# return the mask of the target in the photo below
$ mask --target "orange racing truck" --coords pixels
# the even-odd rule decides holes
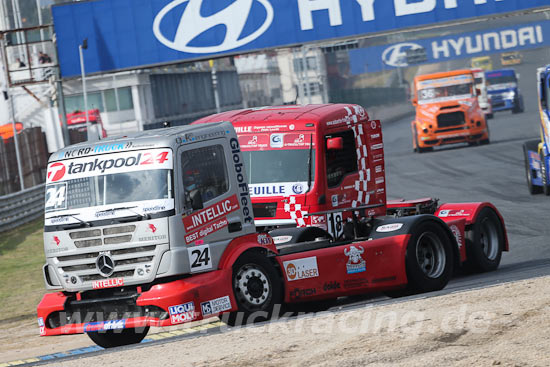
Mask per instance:
[[[472,70],[457,70],[455,71],[434,73],[415,77],[413,104],[416,108],[416,115],[411,124],[413,145],[414,151],[420,153],[432,150],[436,146],[458,143],[479,144],[489,144],[489,130],[484,113],[480,106],[477,96],[481,92],[476,90],[474,74]]]

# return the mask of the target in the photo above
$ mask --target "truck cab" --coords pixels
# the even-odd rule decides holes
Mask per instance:
[[[478,68],[482,69],[486,71],[489,71],[493,69],[493,65],[492,60],[490,56],[481,56],[479,57],[475,57],[471,59],[471,67],[476,69]]]
[[[90,124],[90,136],[87,135],[86,116],[86,112],[77,111],[67,114],[67,124],[69,131],[70,140],[71,144],[74,144],[89,140],[94,141],[103,139],[107,137],[107,133],[104,127],[99,109],[88,110],[88,120]]]
[[[479,144],[486,144],[490,143],[489,131],[485,115],[479,104],[473,70],[465,69],[417,76],[414,80],[414,91],[413,104],[416,108],[416,115],[411,124],[413,150],[419,153],[430,151],[436,146],[458,143]]]
[[[215,121],[229,121],[235,127],[247,166],[248,178],[253,205],[256,225],[261,228],[299,227],[314,226],[324,229],[337,239],[344,233],[343,225],[352,212],[339,212],[338,208],[362,205],[376,206],[369,210],[370,215],[380,215],[385,213],[385,174],[381,125],[379,121],[370,120],[368,114],[362,107],[355,105],[330,105],[287,106],[251,109],[223,113],[197,120],[194,125]],[[317,212],[330,211],[329,215],[313,215]]]
[[[478,97],[478,102],[480,107],[485,115],[486,119],[493,119],[493,114],[491,102],[487,90],[487,85],[486,81],[485,72],[481,69],[471,69],[474,73],[475,82],[475,86]]]
[[[523,98],[519,90],[518,82],[519,76],[514,69],[503,69],[485,72],[487,83],[487,88],[491,101],[493,111],[498,111],[511,110],[513,114],[524,112],[524,107]]]

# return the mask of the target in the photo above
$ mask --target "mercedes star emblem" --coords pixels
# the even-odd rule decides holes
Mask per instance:
[[[96,266],[100,274],[105,277],[108,277],[113,274],[114,270],[114,265],[115,265],[113,260],[109,255],[111,254],[105,253],[101,253],[96,260]]]

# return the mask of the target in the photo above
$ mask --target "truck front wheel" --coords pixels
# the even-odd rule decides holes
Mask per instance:
[[[249,324],[256,322],[264,321],[274,317],[273,312],[275,305],[281,304],[282,298],[282,288],[280,278],[274,266],[271,261],[261,254],[256,252],[246,252],[238,259],[233,266],[233,277],[232,282],[234,295],[238,306],[238,310],[230,313],[221,319],[231,326]]]
[[[95,332],[91,332],[87,333],[91,340],[99,346],[105,348],[109,348],[127,345],[140,343],[145,337],[149,330],[149,326],[144,328],[137,329],[133,328],[129,328],[121,330],[111,330]]]

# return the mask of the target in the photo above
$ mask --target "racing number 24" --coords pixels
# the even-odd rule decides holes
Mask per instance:
[[[209,245],[204,245],[200,246],[195,246],[188,249],[188,254],[191,272],[195,272],[213,268],[212,267],[212,260]]]

